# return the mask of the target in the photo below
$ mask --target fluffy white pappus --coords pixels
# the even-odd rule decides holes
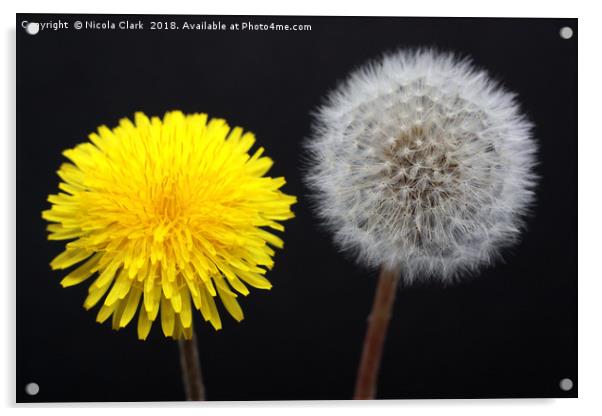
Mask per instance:
[[[325,103],[317,112],[312,136],[306,142],[309,156],[306,182],[313,192],[313,201],[318,214],[331,231],[338,246],[354,255],[359,263],[372,267],[399,267],[406,282],[433,278],[447,283],[471,273],[499,258],[503,249],[517,242],[534,199],[536,148],[532,135],[532,125],[521,112],[515,94],[509,92],[466,58],[430,50],[412,50],[389,54],[356,70],[329,95]]]

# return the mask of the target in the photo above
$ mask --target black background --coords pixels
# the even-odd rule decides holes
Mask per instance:
[[[222,312],[225,328],[217,333],[197,315],[195,325],[209,400],[350,399],[366,321],[376,282],[376,271],[364,270],[336,251],[327,233],[317,228],[301,178],[302,140],[310,133],[311,113],[328,90],[357,65],[386,51],[402,47],[431,46],[467,54],[519,95],[525,111],[535,124],[540,157],[537,205],[521,244],[506,253],[506,262],[448,289],[426,284],[402,288],[398,296],[382,364],[378,398],[576,397],[577,391],[577,23],[576,19],[523,19],[177,16],[111,16],[112,21],[143,19],[145,31],[100,31],[71,29],[74,20],[106,20],[107,16],[47,15],[17,15],[17,397],[17,401],[155,401],[184,399],[176,342],[164,338],[157,323],[146,342],[137,341],[134,323],[119,333],[95,322],[95,312],[86,312],[82,306],[89,283],[63,290],[58,284],[64,273],[52,272],[48,264],[65,243],[46,241],[45,222],[40,218],[48,193],[56,193],[59,180],[55,173],[62,161],[61,151],[81,142],[102,123],[114,127],[119,119],[140,110],[152,116],[174,109],[222,117],[253,132],[275,162],[271,175],[287,177],[285,192],[299,196],[295,219],[285,223],[285,249],[277,253],[275,269],[268,276],[275,286],[271,291],[255,290],[241,302],[247,318],[239,325]],[[204,21],[312,24],[311,32],[228,32],[147,30],[151,21]],[[29,35],[21,28],[21,21],[58,21],[70,21],[70,29]],[[41,385],[38,396],[26,396],[23,386],[32,381]],[[571,392],[561,392],[558,381],[567,376],[576,383]],[[568,25],[576,32],[570,41],[559,37],[559,28]]]

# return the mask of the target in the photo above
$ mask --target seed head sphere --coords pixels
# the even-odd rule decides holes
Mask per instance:
[[[313,135],[307,143],[311,160],[306,182],[314,192],[314,199],[318,214],[332,231],[339,247],[354,254],[359,262],[371,267],[385,266],[400,268],[405,281],[432,278],[447,282],[489,264],[500,255],[502,249],[516,242],[524,225],[524,218],[533,202],[536,177],[534,172],[536,146],[531,136],[532,125],[521,112],[515,96],[489,77],[486,72],[474,67],[470,60],[431,50],[416,50],[389,54],[356,70],[328,96],[326,102],[317,112]]]

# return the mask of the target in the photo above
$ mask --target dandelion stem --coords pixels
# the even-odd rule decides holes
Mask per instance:
[[[372,310],[368,318],[368,328],[364,341],[362,354],[357,376],[354,399],[361,400],[374,399],[376,394],[376,390],[380,365],[384,343],[392,312],[397,287],[400,277],[400,270],[397,268],[389,268],[382,266],[373,303]]]
[[[179,339],[180,360],[183,382],[186,393],[186,399],[189,401],[205,401],[205,392],[202,378],[196,338],[194,331],[192,337],[190,340]]]

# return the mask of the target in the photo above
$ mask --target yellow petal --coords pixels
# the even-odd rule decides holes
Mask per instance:
[[[175,313],[180,313],[182,309],[182,295],[180,291],[175,291],[170,299],[173,308]]]
[[[88,288],[89,293],[84,303],[84,308],[88,310],[95,306],[102,297],[107,291],[110,287],[111,281],[108,281],[104,286],[98,287],[94,284],[91,285],[89,289]]]
[[[118,300],[120,301],[116,302],[117,306],[114,311],[112,317],[112,327],[114,330],[118,330],[120,328],[119,323],[124,312],[127,303],[126,301]]]
[[[162,273],[161,279],[162,281],[162,289],[164,294],[167,299],[169,299],[172,297],[174,289],[172,284],[165,273]]]
[[[102,323],[106,321],[114,312],[119,305],[119,302],[116,302],[110,305],[103,305],[100,309],[98,313],[96,318],[97,322]]]
[[[210,296],[206,290],[201,290],[202,301],[201,306],[201,311],[205,320],[210,322],[215,329],[218,330],[222,328],[221,321],[214,301],[212,296]]]
[[[101,271],[99,277],[93,284],[95,286],[99,288],[104,286],[108,283],[112,282],[119,267],[119,263],[116,261],[112,261],[108,266]],[[102,260],[98,262],[100,264]]]
[[[102,253],[97,253],[88,260],[88,261],[70,273],[64,278],[60,282],[63,287],[67,287],[75,285],[80,283],[89,278],[96,270],[95,266],[97,265],[99,259],[102,255]]]
[[[233,288],[237,290],[240,293],[244,295],[248,295],[249,291],[244,284],[240,281],[236,275],[229,266],[223,263],[221,263],[218,265],[220,269],[224,274]]]
[[[124,311],[119,323],[119,327],[125,327],[131,320],[134,316],[138,307],[142,291],[136,287],[132,287],[129,293]]]
[[[244,319],[244,315],[242,310],[236,299],[229,294],[218,286],[217,287],[219,296],[223,303],[226,309],[236,320],[240,322]]]
[[[137,330],[138,338],[141,340],[146,340],[152,326],[152,322],[149,318],[144,308],[140,308],[138,320]]]
[[[191,326],[182,328],[183,337],[188,340],[192,339],[193,329],[192,324]]]
[[[68,249],[54,258],[51,262],[51,266],[53,270],[60,269],[64,269],[69,267],[89,257],[93,253],[88,250],[83,249],[79,248],[73,249]]]
[[[183,327],[187,328],[191,327],[192,323],[192,312],[191,308],[190,295],[187,289],[183,289],[180,293],[182,301],[180,317],[181,322]]]
[[[174,324],[175,318],[173,309],[170,302],[164,297],[162,297],[161,300],[160,313],[161,311],[161,323],[163,331],[165,336],[169,337],[173,335],[174,329]]]
[[[162,298],[162,294],[160,290],[154,290],[153,293],[153,306],[151,310],[146,312],[148,312],[149,320],[153,321],[155,320],[158,314],[160,307],[160,302]]]
[[[252,286],[256,288],[263,289],[271,289],[272,285],[269,280],[259,274],[255,273],[245,272],[240,272],[239,275],[241,279]]]
[[[124,289],[125,288],[129,289],[131,282],[128,277],[127,273],[127,269],[122,269],[118,277],[106,298],[104,304],[108,306],[111,305],[118,300],[121,299],[121,294]]]

